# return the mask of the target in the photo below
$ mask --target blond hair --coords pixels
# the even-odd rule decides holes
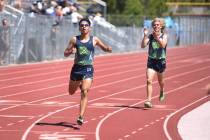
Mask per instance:
[[[155,18],[154,18],[152,22],[152,26],[153,26],[155,22],[159,22],[161,27],[161,31],[162,33],[165,32],[165,26],[166,28],[165,21],[163,18],[159,18],[157,17]]]

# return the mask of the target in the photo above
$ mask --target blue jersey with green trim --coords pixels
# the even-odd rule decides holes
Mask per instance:
[[[161,48],[159,43],[155,40],[152,34],[150,34],[149,37],[149,51],[148,53],[150,58],[157,59],[166,59],[166,46],[165,48]],[[164,35],[163,33],[160,37],[161,38],[163,38],[163,34]]]
[[[83,44],[80,40],[80,36],[76,36],[76,45],[75,45],[77,52],[76,50],[75,56],[74,63],[80,65],[92,65],[93,63],[95,49],[93,45],[93,36],[90,36],[90,38],[88,42],[84,43]]]

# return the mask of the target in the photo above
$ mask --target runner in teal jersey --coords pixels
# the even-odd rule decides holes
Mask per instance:
[[[152,23],[153,31],[152,33],[148,35],[148,31],[145,27],[144,31],[144,35],[143,39],[141,43],[141,48],[145,48],[145,47],[149,46],[148,56],[147,69],[146,73],[147,81],[147,100],[144,105],[146,106],[144,107],[151,108],[152,106],[151,100],[152,98],[152,82],[154,78],[155,74],[157,74],[159,84],[160,88],[160,92],[159,99],[161,101],[163,101],[165,97],[164,92],[164,77],[163,79],[165,68],[166,70],[166,54],[167,38],[167,34],[163,32],[163,24],[163,20],[159,18],[155,18]]]
[[[90,29],[91,24],[89,20],[89,19],[84,18],[86,19],[81,19],[79,23],[79,29],[81,33],[81,34],[72,38],[71,39],[67,48],[65,49],[64,54],[65,57],[68,57],[70,54],[75,53],[74,65],[73,65],[70,76],[69,89],[69,94],[72,95],[76,92],[79,86],[81,91],[80,109],[79,116],[77,120],[78,125],[82,125],[84,121],[83,117],[87,106],[88,98],[87,100],[87,95],[92,83],[94,70],[93,65],[94,58],[94,54],[96,46],[99,46],[103,51],[112,53],[112,48],[106,45],[98,38],[90,35],[91,27]]]

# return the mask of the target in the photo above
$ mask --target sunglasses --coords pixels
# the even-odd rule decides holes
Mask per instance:
[[[152,26],[160,26],[160,24],[155,24]]]
[[[81,24],[78,26],[83,27],[88,27],[90,25],[88,24]]]

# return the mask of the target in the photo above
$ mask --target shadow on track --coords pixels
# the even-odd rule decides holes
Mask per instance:
[[[36,125],[43,126],[47,125],[54,126],[60,126],[64,127],[73,128],[75,130],[79,130],[80,129],[77,124],[73,123],[63,122],[53,123],[39,122],[41,123],[36,123]]]
[[[144,106],[136,106],[122,105],[114,105],[116,106],[111,106],[113,107],[126,108],[132,109],[136,109],[147,110]]]

